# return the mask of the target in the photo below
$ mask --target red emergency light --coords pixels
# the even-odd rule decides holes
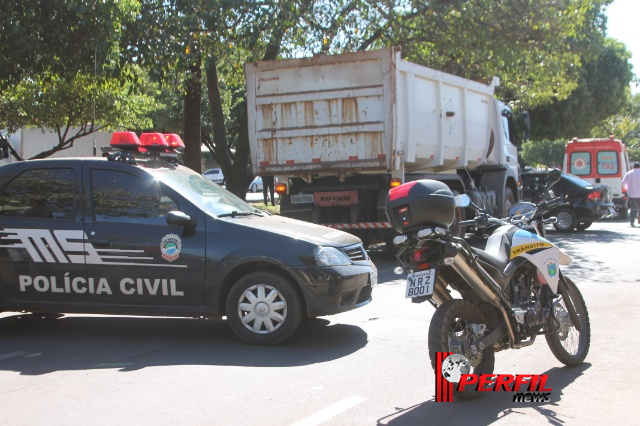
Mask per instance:
[[[110,142],[110,146],[115,147],[119,147],[121,148],[126,147],[137,148],[142,146],[141,142],[137,135],[133,132],[127,131],[120,132],[114,132]]]
[[[169,144],[166,138],[162,133],[142,133],[140,136],[140,141],[144,147],[159,147],[168,148]]]
[[[164,136],[168,143],[170,148],[179,149],[184,149],[185,147],[184,143],[178,134],[164,134]]]

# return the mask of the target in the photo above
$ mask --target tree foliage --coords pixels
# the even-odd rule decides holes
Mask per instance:
[[[640,161],[640,93],[633,96],[629,95],[628,100],[620,111],[604,120],[592,129],[590,133],[591,137],[607,137],[612,134],[616,139],[620,139],[627,145],[631,162]]]
[[[565,151],[565,148],[568,141],[560,139],[558,140],[548,140],[528,141],[521,145],[519,154],[527,166],[543,168],[561,168]]]
[[[596,45],[592,47],[590,58],[585,60],[579,71],[579,78],[578,85],[568,98],[560,100],[555,100],[546,105],[539,106],[531,111],[532,120],[537,123],[532,132],[532,138],[536,139],[553,138],[563,138],[570,139],[574,137],[584,138],[589,137],[592,128],[602,121],[615,114],[622,109],[627,101],[627,95],[629,91],[629,84],[633,76],[629,62],[630,56],[624,45],[607,38],[602,45]]]
[[[0,21],[4,24],[0,33],[0,128],[13,132],[20,128],[48,128],[58,132],[59,142],[55,147],[46,147],[34,158],[43,158],[73,145],[76,139],[99,130],[146,125],[149,121],[148,116],[157,106],[144,86],[135,86],[133,82],[144,80],[144,74],[139,68],[120,62],[120,39],[124,23],[134,20],[138,4],[135,0],[74,1],[60,0],[39,1],[31,0],[17,2],[0,0]]]
[[[158,107],[154,97],[155,93],[141,93],[134,91],[131,84],[124,84],[118,79],[97,77],[79,73],[73,78],[65,79],[58,75],[43,74],[37,79],[26,79],[6,90],[0,95],[0,126],[12,133],[22,128],[36,127],[43,129],[54,129],[58,135],[58,144],[52,147],[42,147],[43,151],[33,158],[45,158],[54,153],[73,146],[76,139],[103,129],[108,130],[147,127],[151,124],[149,113]]]
[[[49,74],[70,81],[78,75],[91,75],[93,52],[101,58],[98,76],[115,78],[135,92],[147,77],[161,84],[160,98],[166,109],[153,112],[154,127],[176,131],[182,122],[183,135],[195,130],[198,135],[187,138],[186,164],[198,170],[200,140],[210,148],[223,170],[230,190],[242,196],[251,177],[243,66],[244,62],[400,46],[408,60],[467,78],[487,82],[497,75],[502,82],[497,95],[517,110],[532,108],[533,130],[541,127],[538,138],[571,131],[570,125],[588,126],[617,112],[629,78],[628,52],[620,45],[606,40],[605,8],[612,0],[436,0],[432,1],[398,0],[128,0],[83,1],[51,0],[47,5],[37,0],[27,0],[15,3],[1,0],[0,17],[11,26],[0,35],[0,43],[16,48],[0,59],[3,87],[27,79],[44,80]],[[122,73],[136,68],[129,65],[135,64],[145,72]],[[569,110],[573,115],[560,115]]]
[[[115,65],[119,63],[119,43],[123,25],[134,19],[138,4],[136,0],[22,0],[0,0],[0,20],[2,27],[0,34],[0,91],[27,78],[32,78],[44,72],[58,75],[63,78],[73,79],[78,73],[93,74],[95,67],[94,59],[96,54],[100,58],[100,74],[117,72]]]

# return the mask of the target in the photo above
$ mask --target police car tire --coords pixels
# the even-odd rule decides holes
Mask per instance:
[[[570,232],[574,230],[578,224],[577,218],[574,212],[570,209],[563,207],[552,212],[551,214],[556,217],[556,221],[553,225],[558,232]]]
[[[302,320],[302,304],[298,293],[293,285],[288,280],[277,274],[269,272],[253,272],[242,277],[233,285],[227,297],[226,306],[226,317],[232,331],[242,340],[247,343],[259,345],[273,345],[281,343],[291,337],[298,329]],[[253,332],[253,327],[259,330]],[[251,294],[251,298],[246,297]]]

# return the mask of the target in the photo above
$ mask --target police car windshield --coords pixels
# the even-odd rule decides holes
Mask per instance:
[[[148,169],[156,178],[179,193],[207,213],[218,216],[228,217],[245,216],[257,213],[256,209],[251,206],[233,194],[206,178],[192,170],[185,167],[178,167],[169,169],[164,168]]]

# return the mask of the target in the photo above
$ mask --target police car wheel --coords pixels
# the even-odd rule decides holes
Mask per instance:
[[[232,330],[239,338],[248,343],[262,345],[272,345],[280,343],[292,336],[299,328],[302,318],[302,311],[300,299],[294,287],[290,282],[279,275],[267,272],[254,272],[239,279],[232,287],[227,298],[226,307],[226,314],[227,320]]]

